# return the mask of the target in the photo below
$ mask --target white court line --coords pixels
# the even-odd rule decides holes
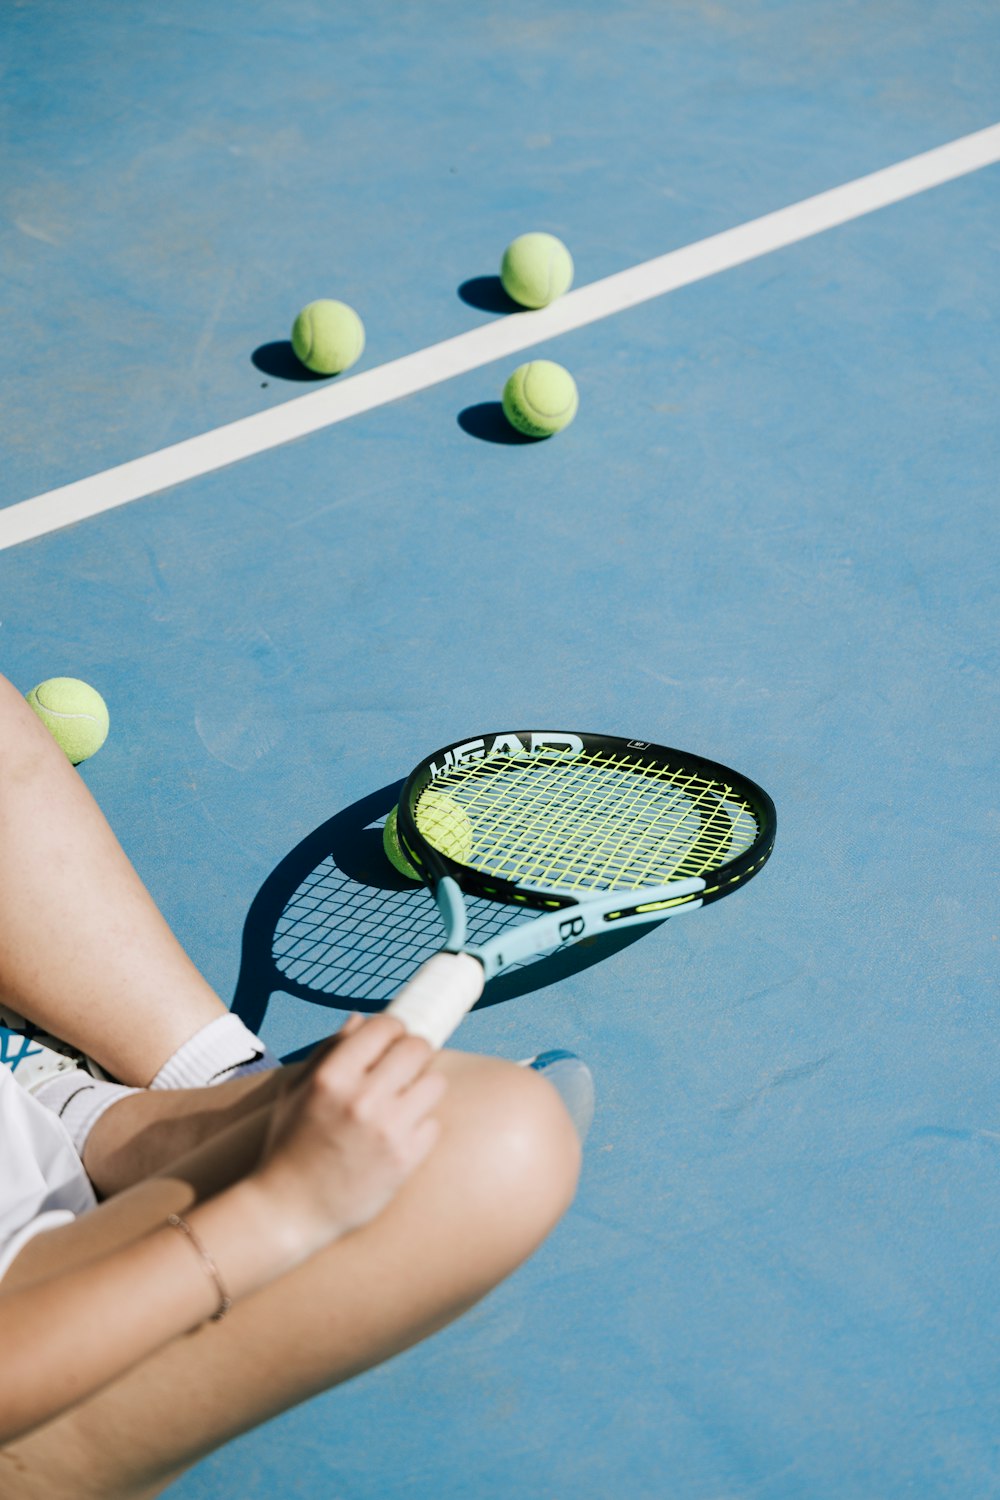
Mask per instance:
[[[539,343],[792,244],[1000,161],[1000,128],[997,124],[757,219],[574,290],[546,309],[509,315],[442,342],[146,456],[0,510],[0,549],[8,548],[223,467],[521,351]]]

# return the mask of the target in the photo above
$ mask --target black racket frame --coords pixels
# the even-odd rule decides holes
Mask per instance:
[[[462,865],[427,843],[416,826],[414,811],[419,794],[435,780],[434,767],[480,740],[485,744],[516,739],[535,758],[546,756],[546,748],[529,751],[533,738],[580,739],[584,750],[633,757],[640,752],[654,767],[700,774],[729,788],[750,807],[759,828],[756,838],[742,853],[717,868],[699,899],[706,905],[738,889],[760,871],[772,853],[776,834],[776,811],[772,799],[755,781],[723,765],[701,756],[642,740],[575,731],[513,730],[467,736],[426,756],[409,774],[401,792],[397,815],[397,833],[406,855],[430,886],[449,875],[465,892],[501,902],[543,910],[576,904],[577,898],[564,892],[522,886]],[[565,755],[548,751],[553,761],[564,761]],[[484,759],[488,765],[490,757],[463,756],[459,759]]]

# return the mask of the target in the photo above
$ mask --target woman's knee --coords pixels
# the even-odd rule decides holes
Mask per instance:
[[[546,1232],[567,1209],[575,1193],[581,1165],[581,1145],[573,1121],[555,1088],[533,1070],[499,1059],[447,1051],[438,1062],[449,1076],[449,1088],[441,1112],[450,1151],[457,1148],[465,1158],[465,1170],[476,1184],[488,1185],[489,1202],[502,1212],[509,1204],[525,1222]]]
[[[30,725],[35,722],[35,718],[23,695],[8,678],[0,673],[0,720],[6,730],[9,726]]]
[[[0,674],[0,728],[2,728],[2,744],[8,745],[11,734],[16,734],[26,721],[24,717],[25,701],[20,693],[6,677]]]
[[[48,756],[54,761],[69,765],[61,751],[54,755],[50,749],[55,743],[18,689],[5,677],[0,674],[0,751],[5,763],[5,782],[16,776],[22,763],[25,771],[31,771]]]

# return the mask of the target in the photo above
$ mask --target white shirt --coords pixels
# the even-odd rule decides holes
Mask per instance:
[[[95,1193],[71,1140],[58,1118],[17,1083],[10,1068],[0,1063],[0,1279],[25,1244],[37,1234],[68,1222],[97,1205]]]

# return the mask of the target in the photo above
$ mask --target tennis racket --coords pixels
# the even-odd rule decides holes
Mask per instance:
[[[398,802],[403,783],[395,781],[341,810],[306,834],[272,869],[256,894],[245,918],[240,966],[231,1008],[253,1032],[259,1032],[269,1011],[272,995],[280,993],[323,1011],[333,1008],[371,1013],[382,1011],[421,963],[439,951],[442,927],[435,907],[420,886],[391,867],[384,852],[382,822]],[[643,936],[639,928],[602,944],[600,950],[570,947],[510,968],[490,988],[489,1003],[502,1003],[577,972]],[[466,900],[469,940],[479,945],[532,914],[471,895]],[[307,1023],[301,1012],[297,1030]]]
[[[441,1047],[493,977],[511,965],[556,948],[696,910],[740,888],[762,868],[773,848],[777,816],[770,797],[750,779],[702,757],[638,740],[553,731],[518,731],[486,735],[448,746],[422,761],[405,781],[396,816],[401,849],[433,893],[446,932],[442,949],[423,964],[387,1006],[410,1031]],[[477,945],[468,941],[466,897],[479,897],[543,913]]]

